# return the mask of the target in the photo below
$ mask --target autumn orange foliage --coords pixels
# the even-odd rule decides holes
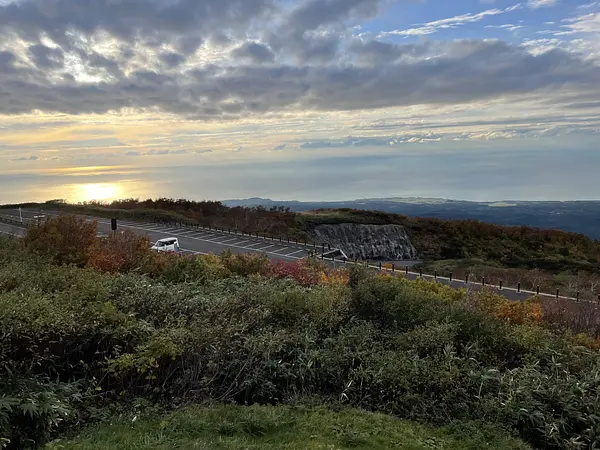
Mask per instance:
[[[126,230],[119,233],[111,233],[108,237],[101,239],[97,239],[94,244],[90,249],[88,262],[87,266],[99,271],[113,273],[130,271],[142,265],[146,259],[150,258],[152,254],[148,237],[139,235],[129,230]]]
[[[272,263],[271,272],[271,277],[282,279],[287,278],[291,278],[298,282],[301,286],[328,285],[332,285],[339,286],[348,284],[348,272],[342,269],[332,269],[321,263],[309,260],[299,260],[291,262],[276,261]]]
[[[536,296],[521,302],[511,301],[502,296],[490,291],[481,291],[471,299],[471,303],[481,310],[493,317],[506,321],[512,324],[540,324],[544,323],[544,315],[541,300]]]

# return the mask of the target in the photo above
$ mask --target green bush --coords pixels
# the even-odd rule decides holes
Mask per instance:
[[[0,378],[0,444],[0,448],[5,446],[11,449],[26,449],[33,448],[48,441],[57,431],[64,430],[66,425],[72,425],[80,419],[82,411],[78,410],[85,401],[89,401],[92,397],[91,383],[87,388],[83,383],[63,383],[52,381],[44,377],[23,377],[6,370]]]
[[[19,412],[26,398],[38,398],[38,393],[49,391],[48,404],[60,400],[70,412],[69,417],[80,417],[87,408],[97,404],[115,404],[141,397],[171,407],[198,400],[243,404],[278,404],[310,398],[329,404],[342,404],[436,425],[451,425],[475,420],[516,430],[526,441],[539,448],[593,448],[600,438],[597,416],[600,354],[573,343],[573,339],[533,325],[511,325],[486,314],[462,292],[423,282],[410,282],[397,277],[351,276],[351,286],[301,286],[291,279],[275,280],[263,276],[263,260],[229,256],[223,267],[192,259],[181,263],[182,279],[175,273],[160,281],[137,274],[108,275],[74,267],[56,266],[38,256],[18,252],[0,259],[0,366],[17,377],[1,404],[4,435],[18,443],[29,439],[39,444],[62,429],[53,415],[28,416],[26,424]],[[101,390],[88,395],[97,379]],[[79,393],[69,388],[80,382]]]

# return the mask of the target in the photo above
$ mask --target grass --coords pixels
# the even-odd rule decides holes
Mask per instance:
[[[47,449],[78,450],[104,450],[239,449],[349,449],[460,450],[480,450],[485,448],[518,450],[531,448],[520,441],[500,431],[488,428],[434,429],[409,422],[401,421],[388,416],[347,409],[336,412],[320,407],[316,408],[300,407],[231,406],[205,407],[194,406],[181,409],[164,417],[159,417],[102,425],[89,429],[73,440],[67,441],[56,441],[48,445]]]

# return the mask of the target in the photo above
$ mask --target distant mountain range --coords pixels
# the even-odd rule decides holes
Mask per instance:
[[[410,216],[427,217],[435,217],[443,219],[472,219],[502,225],[524,225],[537,228],[556,229],[584,234],[592,238],[600,240],[600,201],[519,201],[475,202],[434,198],[375,198],[333,202],[278,201],[269,199],[255,198],[222,201],[227,206],[241,206],[252,207],[261,205],[267,208],[274,206],[285,206],[296,212],[325,208],[347,208],[369,210],[377,210]]]

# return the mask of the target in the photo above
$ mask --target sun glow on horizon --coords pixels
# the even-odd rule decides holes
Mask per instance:
[[[73,198],[69,200],[77,202],[94,201],[111,201],[123,197],[123,189],[119,183],[90,183],[88,184],[79,184],[73,186]]]

